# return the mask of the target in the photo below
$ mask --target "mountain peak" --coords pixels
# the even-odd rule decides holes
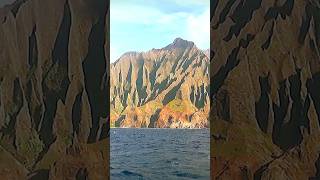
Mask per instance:
[[[122,56],[133,56],[139,54],[139,52],[135,51],[127,51],[129,52],[125,52]]]
[[[175,43],[185,43],[190,42],[192,41],[188,41],[183,39],[179,37],[177,38],[172,42]]]
[[[168,50],[176,48],[183,48],[183,49],[188,47],[192,47],[194,46],[194,42],[185,40],[181,38],[177,38],[173,41],[174,42],[170,44],[163,49]]]

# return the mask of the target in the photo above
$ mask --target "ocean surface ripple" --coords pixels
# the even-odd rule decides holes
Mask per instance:
[[[163,179],[167,180],[184,179],[189,179],[210,180],[210,160],[209,156],[210,140],[209,129],[150,129],[118,128],[112,128],[110,131],[111,141],[110,164],[111,180],[152,180]]]

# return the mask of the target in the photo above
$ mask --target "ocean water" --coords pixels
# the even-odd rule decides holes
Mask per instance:
[[[138,129],[112,128],[110,131],[111,141],[110,164],[111,180],[153,180],[162,179],[166,180],[183,179],[191,179],[210,180],[210,149],[210,137],[209,129]]]

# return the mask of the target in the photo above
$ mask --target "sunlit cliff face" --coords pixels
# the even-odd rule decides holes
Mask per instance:
[[[320,101],[319,95],[320,73],[319,53],[320,47],[319,29],[320,25],[320,8],[319,1],[311,0],[286,0],[282,1],[272,0],[219,1],[213,0],[211,6],[211,38],[210,95],[212,104],[210,116],[211,136],[212,178],[225,179],[319,179],[319,138],[320,131],[319,127]]]
[[[199,50],[193,42],[177,38],[172,43],[161,49],[153,49],[144,53],[130,52],[126,53],[117,61],[111,65],[111,125],[117,127],[147,127],[151,128],[155,127],[160,128],[199,128],[208,127],[209,95],[208,91],[209,75],[209,59],[205,53],[205,51]]]
[[[0,7],[2,7],[9,4],[13,3],[15,0],[1,0],[0,3]]]
[[[0,179],[49,179],[68,179],[82,178],[95,179],[106,179],[108,175],[108,150],[109,112],[108,62],[109,40],[106,32],[109,28],[108,13],[109,6],[108,1],[96,0],[85,1],[81,0],[61,0],[57,1],[49,0],[20,0],[13,4],[0,9],[0,130],[0,157],[8,159],[0,162]]]

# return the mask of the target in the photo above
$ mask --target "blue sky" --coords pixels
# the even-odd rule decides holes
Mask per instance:
[[[110,51],[111,55],[111,62],[113,62],[119,58],[123,53],[130,51],[147,51],[153,48],[161,48],[173,42],[174,39],[178,37],[195,42],[196,46],[201,49],[209,49],[210,45],[209,23],[210,13],[210,0],[110,0],[111,5],[110,6],[111,16],[110,20],[111,24],[110,28],[111,47]]]

